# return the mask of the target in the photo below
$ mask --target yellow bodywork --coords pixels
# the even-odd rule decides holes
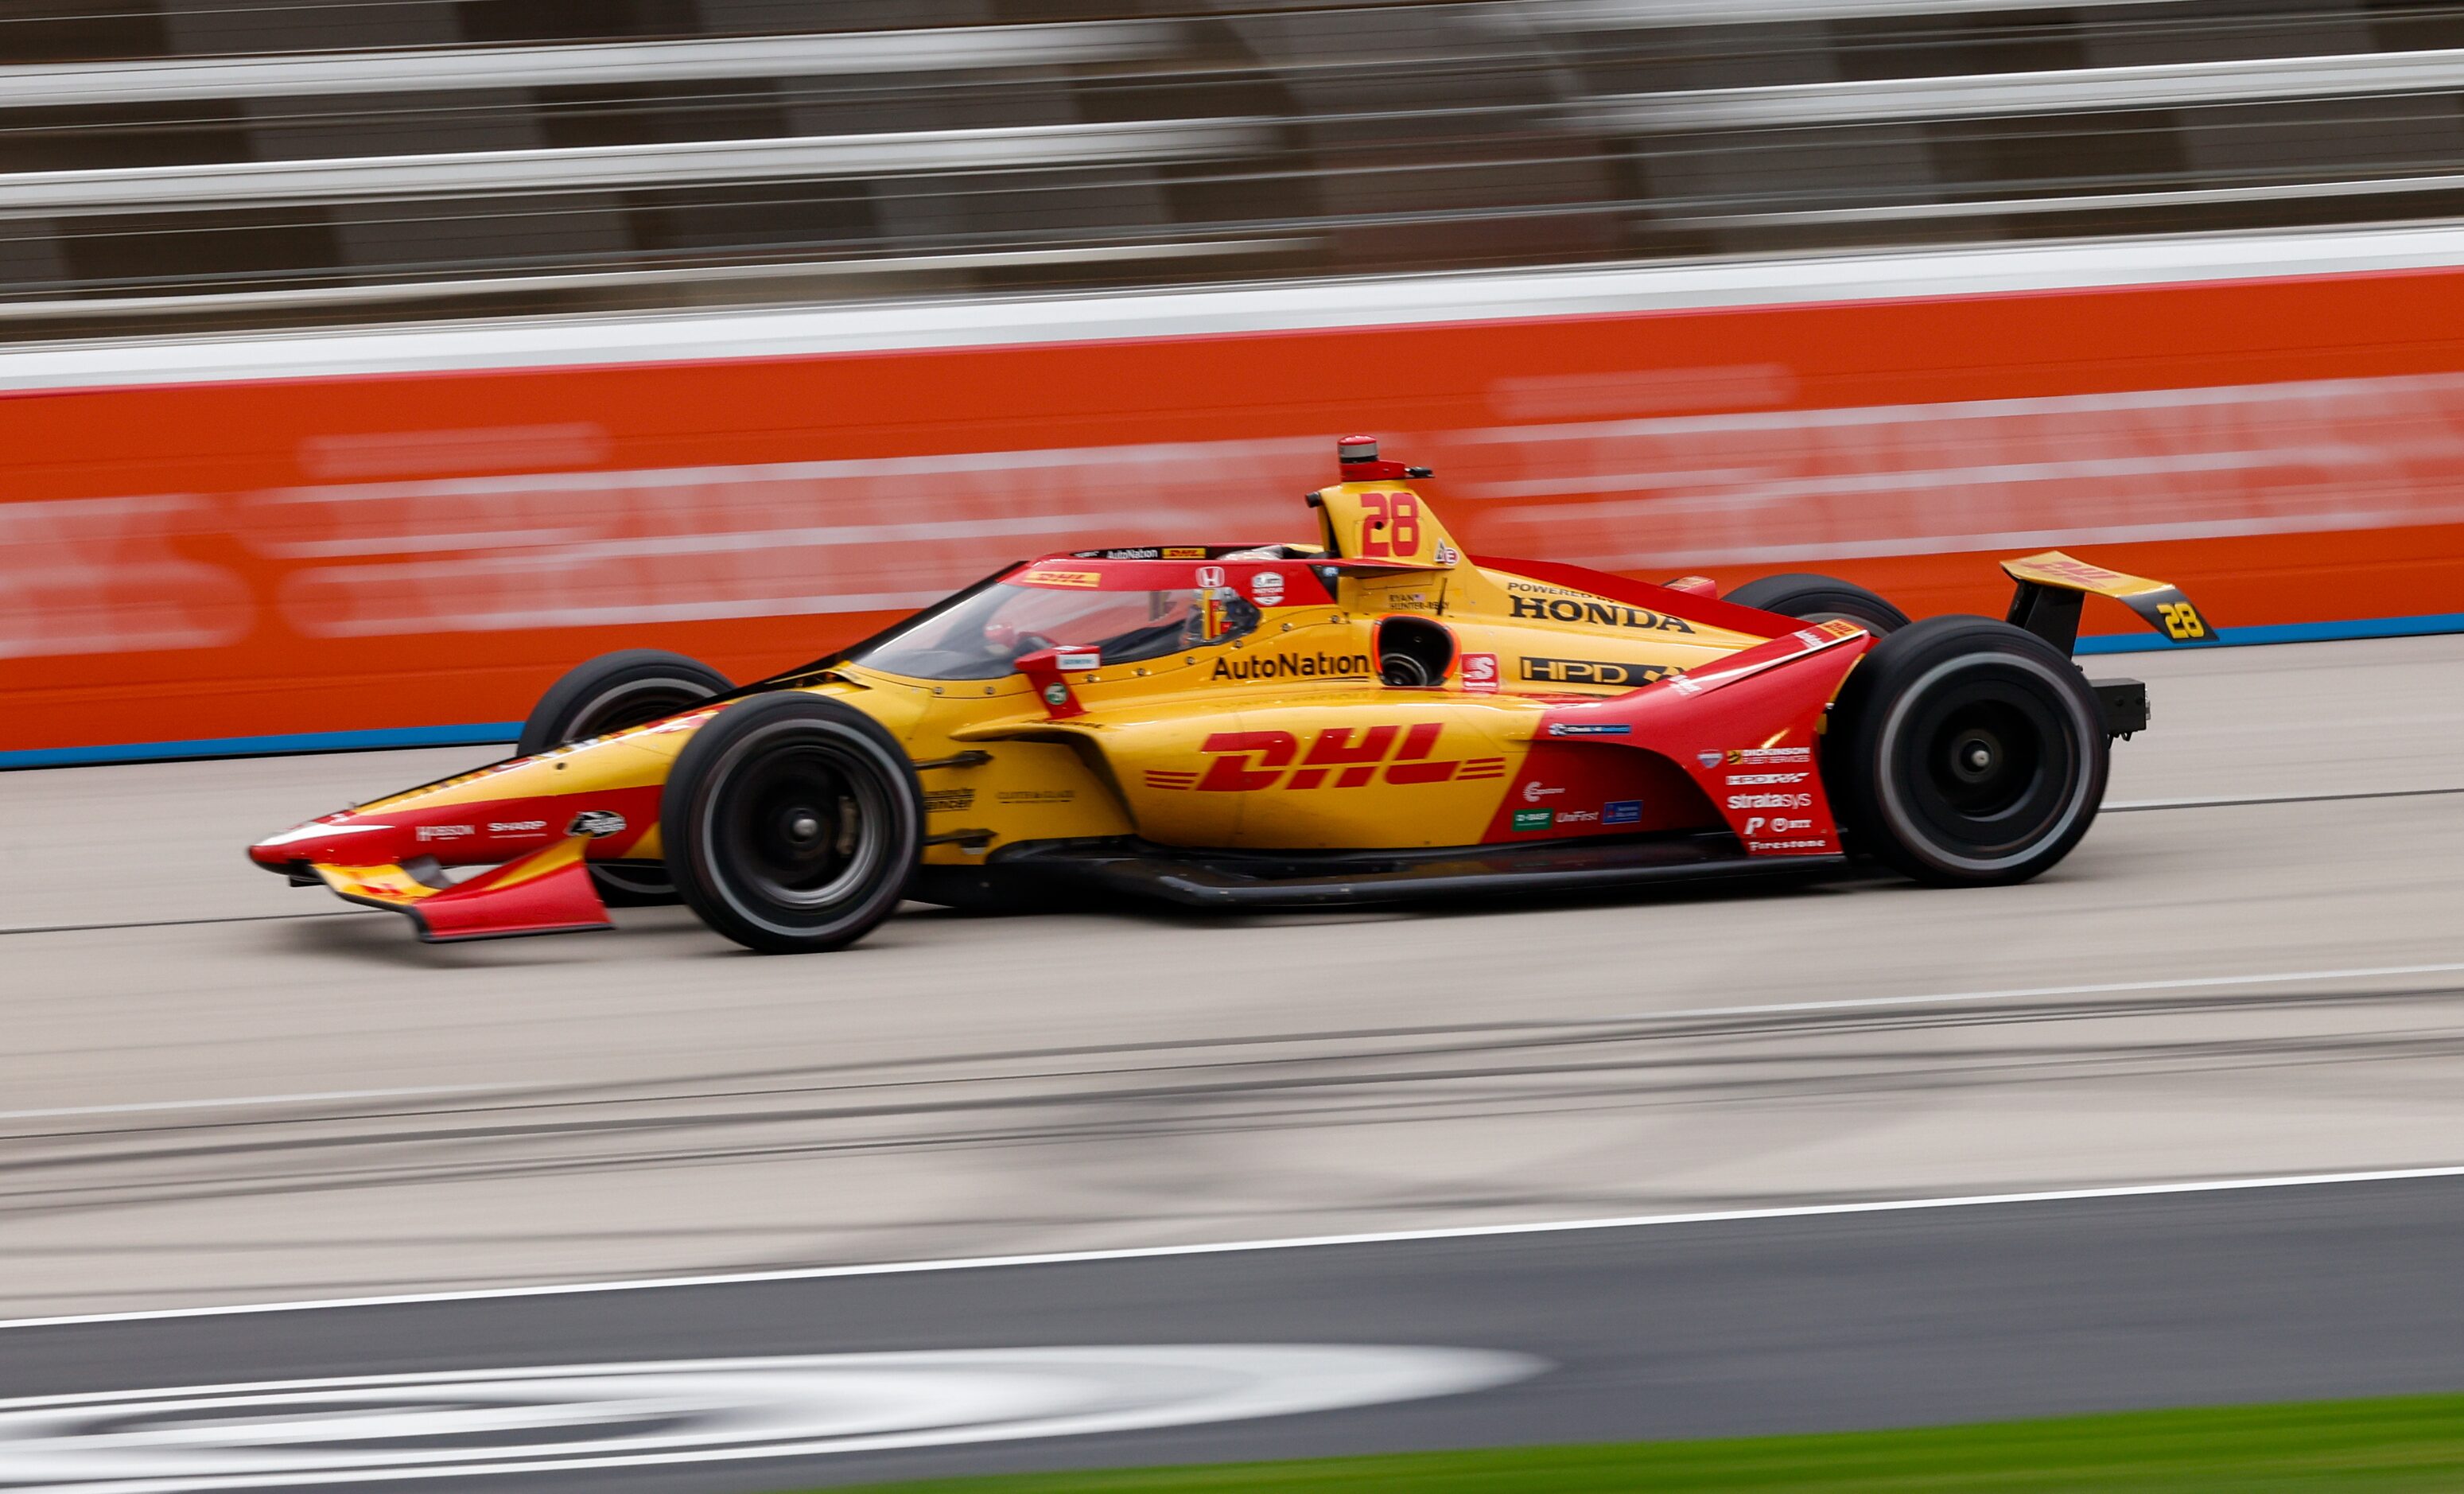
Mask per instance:
[[[1503,793],[1529,756],[1546,697],[1611,697],[1765,640],[1470,561],[1407,484],[1345,483],[1317,495],[1327,538],[1345,561],[1331,601],[1262,606],[1254,628],[1223,643],[1071,674],[1068,684],[1084,713],[1058,719],[1023,675],[980,681],[921,681],[846,662],[792,687],[841,699],[881,721],[919,764],[979,750],[989,760],[922,771],[930,865],[971,865],[1007,843],[1131,835],[1179,846],[1363,848],[1469,845],[1487,837]],[[715,707],[500,764],[359,807],[358,820],[467,807],[472,836],[512,857],[560,835],[573,811],[636,804],[625,839],[594,852],[648,861],[662,854],[654,800],[684,745]],[[1397,689],[1376,681],[1375,633],[1381,618],[1427,618],[1450,630],[1467,666],[1442,689]],[[1199,792],[1191,781],[1221,757],[1205,745],[1229,732],[1290,737],[1294,760],[1274,764],[1272,747],[1247,758],[1243,792]],[[395,866],[319,871],[349,895],[414,900],[429,890]],[[1045,560],[1016,579],[1061,589],[1094,581],[1095,565]],[[439,845],[447,861],[473,859],[483,846]],[[1383,538],[1383,552],[1353,560],[1364,534]],[[1328,545],[1293,546],[1295,571]],[[1310,755],[1335,758],[1311,781]]]

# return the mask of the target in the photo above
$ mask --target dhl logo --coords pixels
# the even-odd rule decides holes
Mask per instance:
[[[2029,568],[2090,584],[2103,584],[2130,579],[2120,573],[2072,559],[2030,562]]]
[[[1503,758],[1438,758],[1433,756],[1442,732],[1441,723],[1325,728],[1314,735],[1304,756],[1298,736],[1285,731],[1221,732],[1206,736],[1199,750],[1214,757],[1203,775],[1155,770],[1145,776],[1150,787],[1222,792],[1246,792],[1272,789],[1354,788],[1379,781],[1395,785],[1415,785],[1503,777]]]
[[[1014,579],[1022,584],[1060,587],[1099,588],[1102,584],[1102,576],[1098,572],[1037,567],[1020,575]]]

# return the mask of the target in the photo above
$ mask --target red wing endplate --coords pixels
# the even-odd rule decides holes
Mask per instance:
[[[1821,780],[1815,744],[1824,712],[1850,668],[1874,643],[1872,635],[1850,622],[1837,621],[1808,626],[1616,697],[1554,706],[1546,714],[1538,736],[1547,739],[1644,749],[1663,756],[1689,775],[1751,856],[1836,856],[1841,849],[1831,805]]]
[[[407,914],[422,941],[430,943],[608,929],[612,924],[591,880],[583,855],[588,838],[567,837],[458,885],[432,881],[398,864],[364,867],[316,865],[312,868],[333,891],[349,901]]]

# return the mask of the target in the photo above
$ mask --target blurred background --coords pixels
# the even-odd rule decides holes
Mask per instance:
[[[2464,206],[2464,9],[2441,0],[2156,0],[2054,8],[1997,0],[1496,0],[1490,3],[1133,5],[1120,0],[115,0],[11,4],[0,27],[0,338],[524,313],[759,304],[1448,270],[2440,219]]]
[[[994,1344],[1340,1342],[1509,1348],[1557,1364],[1527,1393],[1168,1440],[998,1444],[890,1472],[1888,1426],[2117,1409],[2446,1391],[2463,1384],[2456,1129],[2464,653],[2464,0],[0,0],[0,1484],[67,1486],[27,1461],[25,1396],[242,1379]],[[2050,548],[2181,585],[2232,645],[2083,665],[2149,680],[2156,725],[2118,751],[2105,814],[2061,870],[2023,889],[1900,887],[1240,918],[903,916],[826,960],[740,959],[681,909],[626,909],[619,937],[438,947],[239,865],[242,846],[304,817],[499,758],[543,690],[579,661],[629,646],[681,650],[746,682],[816,657],[1018,559],[1098,545],[1309,539],[1340,435],[1437,472],[1420,489],[1467,549],[1661,579],[1829,572],[1924,614],[2005,608],[2000,559]],[[2023,1195],[2038,1204],[1316,1251],[599,1296],[83,1327],[54,1315],[1349,1234]],[[433,1424],[313,1403],[265,1421],[277,1461],[328,1434],[368,1455],[670,1431],[668,1400],[525,1420],[448,1384]],[[239,1418],[107,1403],[77,1456],[151,1442],[145,1487]],[[2165,646],[2099,600],[2080,652]],[[625,1486],[719,1490],[809,1482],[753,1469]],[[2455,1402],[2402,1411],[2464,1467]],[[2063,1190],[2179,1187],[2195,1199],[2064,1199]],[[2199,1444],[2275,1457],[2245,1422]]]
[[[2425,0],[2145,0],[2052,9],[1988,0],[1509,0],[1389,4],[698,0],[8,0],[0,6],[0,765],[282,746],[498,740],[567,662],[629,643],[687,648],[741,679],[796,664],[1021,556],[1100,543],[1297,533],[1333,436],[1368,428],[1441,474],[1434,497],[1473,545],[1660,578],[1820,567],[1884,589],[1916,612],[1998,606],[1992,553],[2067,544],[2190,586],[2246,640],[2334,624],[2434,631],[2464,612],[2464,8]]]

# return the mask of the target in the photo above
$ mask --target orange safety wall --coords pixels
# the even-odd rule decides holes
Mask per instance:
[[[1818,569],[1876,585],[1914,612],[2001,609],[2008,592],[1991,558],[2060,544],[2111,566],[2177,581],[2229,632],[2235,626],[2464,610],[2464,273],[2441,271],[2312,279],[706,363],[382,376],[25,393],[0,401],[0,751],[516,720],[561,668],[603,649],[651,643],[703,656],[739,679],[806,659],[1018,557],[1105,542],[1309,538],[1301,494],[1331,478],[1333,436],[1361,429],[1439,474],[1424,490],[1474,550],[1576,561],[1652,578]],[[2091,631],[2127,627],[2122,612],[2091,606]]]

